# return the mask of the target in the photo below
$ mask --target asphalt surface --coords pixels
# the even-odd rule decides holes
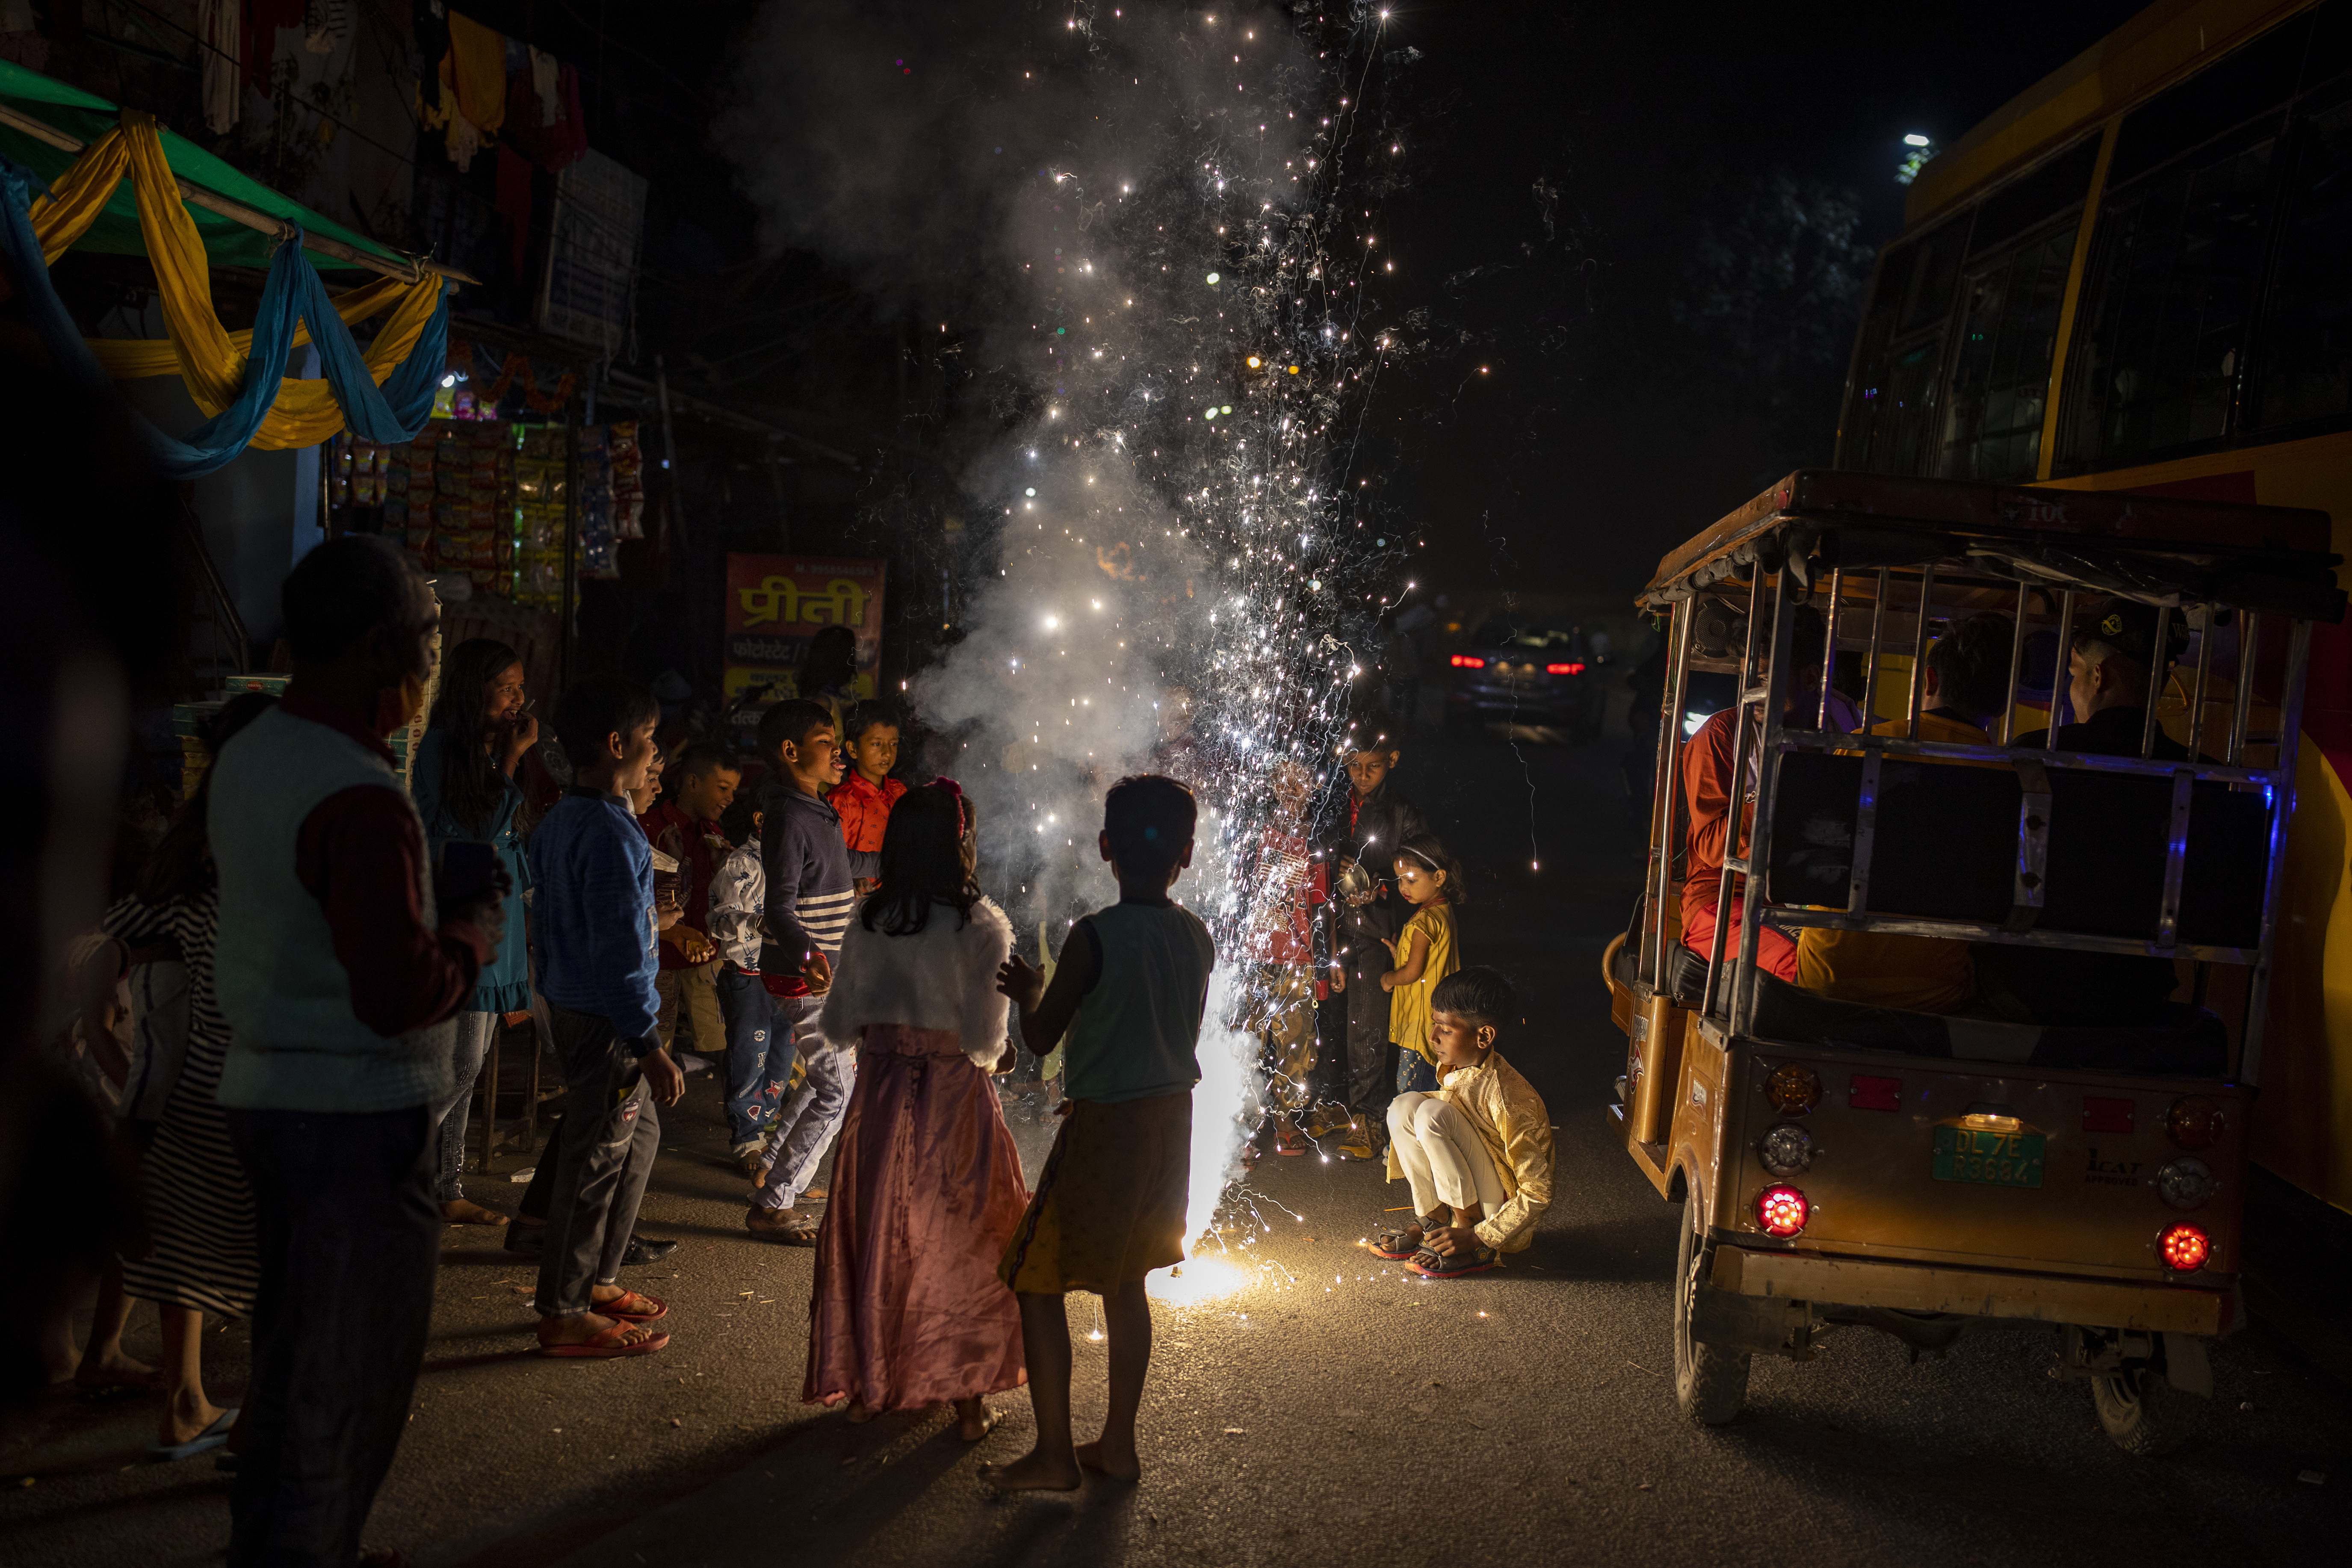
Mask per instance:
[[[498,1249],[495,1233],[452,1230],[415,1419],[368,1531],[429,1565],[829,1564],[1459,1563],[2064,1564],[2334,1560],[2352,1515],[2352,1408],[2258,1328],[2215,1349],[2216,1395],[2200,1437],[2171,1459],[2132,1459],[2100,1434],[2084,1388],[2046,1380],[2053,1335],[2018,1330],[1969,1336],[1940,1360],[1861,1329],[1840,1331],[1811,1365],[1758,1358],[1745,1415],[1721,1430],[1685,1424],[1672,1401],[1668,1289],[1678,1218],[1627,1162],[1604,1115],[1623,1053],[1598,976],[1598,952],[1629,910],[1641,849],[1622,802],[1622,730],[1591,745],[1427,737],[1403,781],[1472,870],[1464,951],[1520,981],[1527,1020],[1501,1047],[1545,1095],[1559,1130],[1559,1194],[1536,1245],[1496,1273],[1439,1285],[1419,1280],[1357,1247],[1405,1193],[1368,1166],[1266,1157],[1223,1211],[1238,1285],[1222,1294],[1159,1302],[1139,1486],[1095,1481],[1071,1496],[996,1498],[977,1484],[977,1458],[1015,1457],[1031,1436],[1025,1394],[997,1400],[1007,1419],[974,1455],[942,1414],[852,1426],[799,1404],[812,1254],[748,1241],[707,1073],[672,1113],[641,1228],[685,1245],[627,1281],[672,1301],[676,1341],[662,1355],[613,1363],[548,1363],[530,1355],[528,1270]],[[57,1397],[0,1441],[0,1561],[20,1564],[214,1563],[226,1539],[227,1479],[205,1466],[140,1463],[154,1406]],[[1080,1426],[1099,1416],[1103,1357],[1088,1297],[1072,1298]],[[208,1336],[216,1401],[242,1384],[242,1328]],[[1014,1115],[1033,1171],[1049,1130]],[[520,1189],[474,1175],[470,1194],[503,1204]],[[152,1350],[152,1321],[142,1310],[131,1343]]]

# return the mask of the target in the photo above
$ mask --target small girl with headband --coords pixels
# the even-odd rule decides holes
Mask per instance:
[[[1430,997],[1436,984],[1461,968],[1454,910],[1464,901],[1465,890],[1460,867],[1435,836],[1423,833],[1402,841],[1392,860],[1398,892],[1416,910],[1391,945],[1398,966],[1381,974],[1381,986],[1391,994],[1391,1041],[1401,1049],[1395,1082],[1399,1093],[1436,1091],[1436,1054],[1429,1037]]]

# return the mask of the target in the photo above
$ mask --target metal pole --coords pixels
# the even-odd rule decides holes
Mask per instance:
[[[2169,680],[2170,664],[2167,658],[2173,611],[2170,605],[2159,606],[2153,647],[2149,651],[2149,687],[2144,714],[2140,755],[2143,760],[2152,759],[2154,741],[2158,731],[2158,710],[2162,688]]]
[[[1735,732],[1731,773],[1727,787],[1727,816],[1706,983],[1701,1004],[1701,1016],[1712,1016],[1728,931],[1728,916],[1744,804],[1747,760],[1749,749],[1746,693],[1748,679],[1754,661],[1758,624],[1762,604],[1764,568],[1759,561],[1751,564],[1751,589],[1744,647],[1737,679],[1738,694],[1730,712]]]
[[[2259,656],[2260,616],[2251,610],[2240,612],[2237,649],[2237,666],[2234,704],[2224,762],[2233,767],[2242,765],[2252,707],[2254,673]]]
[[[1664,981],[1664,911],[1675,861],[1680,802],[1679,763],[1683,743],[1682,717],[1687,691],[1689,649],[1697,601],[1695,595],[1675,607],[1670,631],[1673,646],[1661,719],[1661,737],[1654,786],[1653,824],[1654,876],[1647,919],[1652,922],[1646,977],[1654,987]]]
[[[2070,649],[2075,591],[2070,587],[2062,594],[2060,616],[2054,657],[2049,722],[2045,730],[2044,750],[2054,750],[2070,682]]]
[[[2189,759],[2193,763],[2200,758],[2208,691],[2212,646],[2217,629],[2215,618],[2216,606],[2210,604],[2204,606],[2203,626],[2200,633],[2188,736]]]
[[[2267,999],[2275,962],[2273,944],[2276,937],[2289,826],[2294,802],[2297,757],[2311,632],[2309,621],[2294,620],[2289,636],[2288,662],[2281,695],[2280,732],[2272,774],[2273,808],[2266,887],[2256,966],[2250,983],[2238,1077],[2247,1084],[2258,1084],[2267,1016]],[[2241,690],[2250,689],[2251,658],[2241,655]]]
[[[1865,664],[1862,711],[1865,733],[1874,725],[1879,662],[1882,656],[1885,608],[1891,584],[1890,569],[1882,566],[1876,573],[1870,639]]]
[[[1818,732],[1828,732],[1831,696],[1837,662],[1842,604],[1842,567],[1832,571],[1829,588],[1830,601],[1826,619],[1824,662],[1821,679],[1820,700],[1815,727]]]
[[[2017,690],[2021,675],[2022,650],[2025,643],[2028,605],[2031,590],[2025,580],[2021,577],[2013,626],[2011,656],[1999,732],[1999,742],[2006,747],[2014,738],[2014,717]]]
[[[1761,874],[1769,861],[1775,773],[1784,726],[1784,706],[1791,691],[1795,595],[1790,593],[1791,574],[1785,562],[1775,576],[1772,654],[1766,675],[1758,763],[1757,806],[1748,838],[1738,962],[1734,968],[1731,1004],[1728,1010],[1733,1033],[1752,1028],[1764,887]]]
[[[1907,739],[1917,741],[1927,666],[1930,606],[1936,567],[1931,561],[1924,568],[1920,581],[1920,593],[1913,660],[1906,709]]]

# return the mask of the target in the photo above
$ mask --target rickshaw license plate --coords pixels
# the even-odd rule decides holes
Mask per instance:
[[[1948,1126],[1935,1128],[1932,1176],[1938,1181],[2039,1188],[2042,1184],[2045,1134],[2034,1132],[1987,1131]]]

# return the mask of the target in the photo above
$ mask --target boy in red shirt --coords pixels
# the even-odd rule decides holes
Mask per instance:
[[[908,790],[907,784],[889,775],[898,760],[899,729],[895,712],[887,703],[868,700],[853,709],[845,724],[842,752],[851,770],[824,798],[840,817],[846,847],[851,855],[879,853],[890,810]],[[870,890],[871,879],[858,879],[859,894]]]

